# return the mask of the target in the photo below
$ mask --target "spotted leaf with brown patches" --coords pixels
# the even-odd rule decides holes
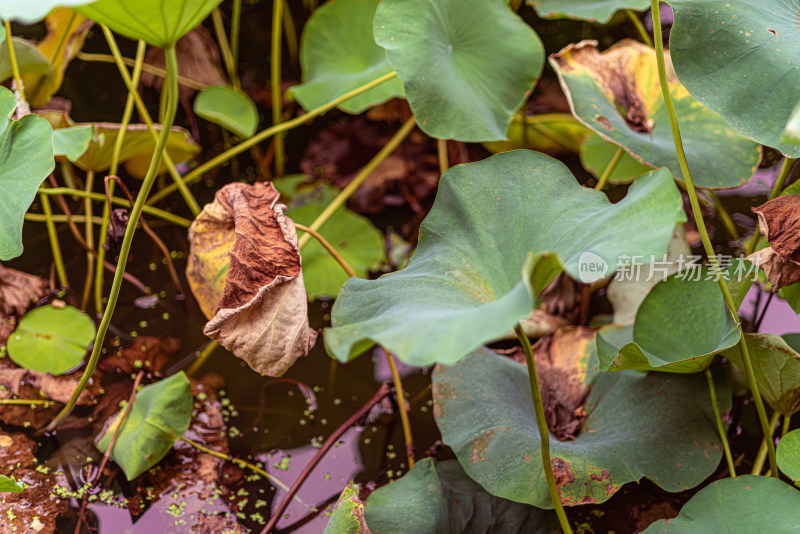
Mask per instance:
[[[279,194],[272,184],[259,183],[253,184],[234,183],[225,186],[217,192],[214,203],[206,205],[189,230],[191,252],[186,273],[193,292],[209,321],[204,330],[207,335],[248,363],[254,371],[272,376],[281,376],[300,357],[306,355],[316,341],[316,332],[308,327],[307,299],[301,268],[301,261],[294,224],[284,213],[286,207],[278,202]]]
[[[653,49],[639,42],[627,39],[602,52],[598,50],[596,41],[584,41],[569,46],[550,57],[550,63],[558,75],[574,116],[603,138],[623,148],[642,164],[654,167],[668,167],[676,178],[683,179],[674,147],[671,127],[660,87],[655,53]],[[667,53],[668,83],[680,122],[685,151],[695,184],[714,189],[735,188],[751,178],[760,158],[759,145],[736,132],[716,113],[699,102],[680,84],[673,71]]]
[[[760,231],[769,242],[770,246],[753,253],[748,259],[763,268],[768,279],[772,285],[773,291],[800,281],[800,194],[779,196],[752,210],[758,215]]]
[[[326,526],[323,534],[372,534],[365,520],[365,507],[358,494],[358,490],[351,480],[341,494],[331,515],[331,518]]]
[[[631,371],[589,374],[596,369],[598,359],[591,353],[589,357],[558,358],[559,364],[570,362],[577,375],[586,371],[591,391],[582,406],[585,411],[585,422],[571,441],[561,441],[551,435],[550,454],[563,505],[605,502],[624,484],[647,477],[667,491],[676,492],[697,486],[717,469],[722,452],[705,378],[702,374],[677,375]],[[444,443],[452,448],[465,472],[492,495],[542,508],[553,508],[541,462],[541,440],[532,404],[529,378],[525,365],[494,354],[485,348],[474,352],[453,366],[438,366],[433,373],[434,416]],[[713,368],[721,411],[730,409],[731,393],[720,367]],[[584,342],[575,340],[560,346],[559,351],[572,345],[577,354],[587,348]],[[541,375],[542,382],[552,379]]]

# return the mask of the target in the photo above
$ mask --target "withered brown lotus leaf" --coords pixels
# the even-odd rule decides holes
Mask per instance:
[[[752,209],[758,216],[761,232],[771,245],[752,254],[747,259],[763,268],[768,279],[772,285],[773,291],[800,281],[800,194],[780,196]]]
[[[193,292],[204,312],[210,319],[204,330],[207,335],[248,363],[254,371],[272,376],[283,375],[297,358],[306,355],[315,342],[317,333],[308,326],[307,299],[301,268],[301,262],[294,223],[284,214],[285,206],[278,203],[278,193],[272,184],[258,183],[254,184],[234,183],[225,186],[217,192],[214,202],[206,205],[189,230],[191,252],[187,268],[187,275]]]

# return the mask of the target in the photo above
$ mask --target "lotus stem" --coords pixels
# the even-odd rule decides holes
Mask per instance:
[[[710,369],[706,369],[705,374],[707,379],[711,401],[717,426],[724,452],[729,472],[731,477],[736,477],[735,464],[731,452],[727,436],[721,416],[717,399],[716,391],[713,376]]]
[[[768,199],[771,200],[779,196],[789,175],[792,168],[797,160],[798,159],[785,157],[778,176],[772,188]],[[757,221],[753,236],[751,237],[746,246],[746,254],[749,255],[756,251],[755,249],[759,240],[760,234],[759,222]]]
[[[312,223],[309,228],[316,231],[345,203],[375,169],[401,144],[414,128],[416,124],[414,116],[409,118],[376,155],[361,169],[357,175],[322,212]],[[308,234],[299,239],[299,248],[302,249],[312,237]]]
[[[164,88],[168,93],[167,103],[164,123],[156,144],[151,162],[131,211],[129,220],[120,250],[118,262],[106,308],[99,326],[90,357],[83,374],[69,401],[50,424],[46,428],[50,432],[69,415],[90,378],[99,360],[103,345],[120,292],[123,278],[134,235],[148,195],[157,175],[170,131],[176,114],[178,98],[177,69],[177,59],[174,44],[164,49],[168,76]]]
[[[647,31],[642,22],[638,16],[634,11],[630,9],[624,10],[636,28],[643,42],[649,46],[653,48],[653,42],[650,37]]]
[[[25,96],[24,87],[17,60],[13,44],[12,34],[9,20],[3,20],[3,24],[6,32],[6,38],[5,40],[7,45],[12,72],[12,75],[17,87],[16,88],[18,94],[22,101],[27,101]]]
[[[218,155],[197,167],[183,177],[181,183],[185,185],[193,183],[198,180],[207,172],[228,161],[235,156],[254,147],[272,136],[304,124],[334,108],[343,102],[396,77],[396,72],[391,72],[376,79],[337,98],[328,103],[305,114],[290,120],[274,125]],[[150,204],[156,203],[171,194],[178,188],[178,184],[170,184],[152,196],[149,201]]]
[[[34,399],[0,399],[0,405],[24,405],[33,406],[42,405],[46,408],[56,403],[57,401],[50,400]]]
[[[409,469],[413,467],[415,462],[414,457],[413,437],[407,408],[405,402],[405,396],[401,378],[398,372],[395,360],[392,354],[384,348],[388,363],[391,370],[393,380],[396,392],[399,411],[404,434],[405,443],[409,464]],[[295,223],[296,228],[313,236],[337,262],[350,277],[357,277],[356,273],[346,261],[325,238],[316,231],[308,227]]]
[[[442,175],[450,168],[449,161],[447,144],[447,140],[443,139],[437,139],[437,152],[440,171],[440,175]]]
[[[728,232],[734,241],[738,241],[740,237],[735,224],[729,214],[727,210],[722,203],[718,195],[717,195],[710,189],[705,191],[713,203],[714,207]]]
[[[228,76],[234,88],[239,89],[240,87],[236,65],[225,30],[220,9],[217,7],[212,12],[212,20],[220,50],[223,58]]]
[[[231,34],[230,42],[231,54],[233,61],[235,71],[238,72],[239,60],[240,29],[241,27],[241,18],[242,0],[233,0],[232,11]]]
[[[92,221],[93,217],[93,207],[91,199],[85,197],[84,202],[84,209],[86,216],[84,222],[84,239],[88,249],[86,253],[87,266],[81,302],[81,310],[85,312],[88,305],[89,297],[91,292],[95,263],[94,240],[94,229]],[[85,192],[91,192],[93,188],[95,175],[94,171],[89,170],[86,175]],[[98,262],[98,266],[103,264]]]
[[[160,136],[156,131],[151,117],[138,92],[125,65],[113,34],[105,25],[101,25],[103,32],[121,75],[130,95],[134,97],[137,110],[147,125],[153,139],[157,141]],[[180,192],[191,212],[195,216],[200,213],[199,205],[174,165],[168,153],[165,150],[162,158],[176,187]],[[167,135],[171,131],[172,123],[168,129],[165,124],[161,124],[162,132],[167,129]],[[167,75],[166,84],[170,83],[169,76],[177,76],[177,73],[170,74],[167,68]],[[158,168],[155,173],[158,174]]]
[[[287,47],[287,51],[293,63],[298,63],[298,40],[294,20],[291,13],[290,7],[287,1],[283,0],[284,5],[283,12],[283,20],[285,37]]]
[[[136,59],[134,64],[131,87],[129,87],[119,131],[114,143],[111,162],[108,175],[117,175],[121,151],[126,132],[132,116],[135,98],[131,92],[135,92],[139,84],[141,73],[143,69],[146,50],[146,42],[139,39],[137,47]],[[107,243],[109,222],[111,214],[107,203],[103,203],[103,222],[100,229],[98,252],[98,264],[102,264],[105,260],[106,252],[104,245]],[[102,309],[102,301],[104,282],[104,269],[98,269],[95,274],[94,291],[95,313],[99,315]],[[108,184],[108,196],[113,197],[116,180]]]
[[[573,534],[561,501],[561,497],[555,480],[549,448],[549,432],[546,421],[533,352],[529,340],[522,330],[521,325],[517,324],[515,328],[515,332],[525,354],[527,365],[536,418],[540,434],[542,463],[546,478],[550,495],[560,524],[564,534]]]
[[[187,370],[186,373],[191,376],[194,376],[211,355],[220,345],[215,341],[210,341],[206,347],[198,354],[196,358],[191,364]]]
[[[610,176],[616,168],[624,153],[624,149],[621,147],[619,147],[609,162],[594,188],[595,190],[602,191],[605,187],[608,181]]]
[[[282,27],[283,12],[284,4],[283,0],[273,0],[270,71],[270,80],[273,124],[278,125],[282,119],[281,63]],[[274,148],[275,175],[280,178],[285,172],[285,154],[284,133],[279,133],[273,138]]]
[[[683,146],[678,121],[667,80],[661,24],[659,10],[659,0],[651,0],[651,11],[653,16],[655,45],[660,84],[670,121],[675,147],[695,220],[707,256],[715,274],[721,271],[714,249],[709,237],[703,218],[696,189],[692,179]],[[769,424],[758,384],[755,375],[736,306],[723,276],[717,276],[718,282],[726,304],[736,321],[739,334],[738,350],[740,351],[749,387],[752,394],[764,436],[771,436]],[[778,474],[775,451],[775,447],[771,440],[767,440],[768,453],[771,469],[774,474]]]
[[[766,459],[768,450],[768,443],[773,442],[772,438],[778,423],[780,416],[780,412],[774,411],[769,421],[770,429],[770,434],[763,439],[752,468],[751,474],[756,475],[760,475]]]
[[[77,56],[78,59],[88,62],[95,62],[117,64],[113,55],[109,54],[92,53],[80,52]],[[201,91],[210,86],[210,84],[182,76],[178,76],[179,84],[186,87],[197,91]],[[142,67],[142,71],[163,78],[167,75],[165,70],[150,64],[143,63]],[[123,64],[129,67],[134,67],[136,62],[133,58],[121,57]]]
[[[47,232],[56,272],[58,277],[61,288],[69,288],[69,283],[61,251],[57,233],[52,217],[52,210],[49,198],[45,192],[47,189],[45,185],[42,185],[39,190],[42,207],[45,216]]]
[[[71,220],[78,222],[83,222],[90,221],[96,225],[103,225],[102,217],[96,216],[89,218],[82,215],[72,215]],[[34,222],[47,222],[47,217],[43,214],[29,212],[24,215],[24,220]],[[68,217],[65,215],[53,214],[50,219],[57,223],[63,223],[68,222]]]

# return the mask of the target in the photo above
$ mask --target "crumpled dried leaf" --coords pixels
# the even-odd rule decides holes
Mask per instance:
[[[770,246],[755,252],[748,257],[751,262],[762,267],[775,292],[781,288],[800,281],[800,194],[780,196],[751,210],[758,215],[760,232],[769,240]]]
[[[590,390],[586,384],[588,362],[590,354],[589,345],[594,343],[595,332],[591,328],[578,326],[558,329],[553,336],[541,339],[534,347],[534,355],[539,376],[546,420],[548,427],[559,440],[570,440],[575,439],[583,426],[587,414],[583,406]]]
[[[37,276],[28,274],[17,270],[8,268],[0,264],[0,345],[4,345],[16,326],[18,319],[22,317],[29,306],[33,305],[46,295],[47,281]]]
[[[37,444],[20,432],[11,434],[0,431],[0,465],[3,466],[0,473],[25,483],[27,487],[20,493],[4,493],[0,503],[0,516],[4,518],[0,524],[0,534],[36,532],[47,534],[55,532],[57,518],[66,512],[69,502],[58,497],[52,492],[55,484],[66,485],[66,480],[63,475],[57,475],[36,470],[37,462],[35,455]]]
[[[204,330],[207,335],[248,363],[254,371],[272,376],[282,376],[296,359],[307,354],[316,341],[317,333],[309,328],[306,296],[294,223],[284,213],[286,207],[278,202],[279,194],[272,184],[258,183],[254,184],[234,183],[225,186],[217,192],[214,203],[206,205],[189,230],[191,252],[187,267],[187,275],[193,292],[205,314],[211,319]]]

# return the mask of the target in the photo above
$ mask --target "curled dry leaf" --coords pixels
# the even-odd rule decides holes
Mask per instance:
[[[191,252],[186,273],[193,292],[205,314],[211,319],[204,330],[207,335],[248,363],[254,371],[272,376],[283,375],[297,358],[306,355],[315,342],[318,334],[308,326],[307,301],[294,223],[284,214],[285,206],[278,203],[278,193],[272,184],[259,183],[253,184],[234,183],[225,186],[217,192],[214,203],[206,205],[189,230]]]
[[[777,197],[753,209],[759,218],[760,231],[770,243],[769,247],[757,251],[748,257],[750,261],[763,268],[768,279],[772,285],[773,291],[800,281],[800,194]]]
[[[33,305],[46,295],[47,281],[39,277],[5,267],[0,264],[0,345],[4,345],[16,326],[18,319],[22,317],[29,306]]]

